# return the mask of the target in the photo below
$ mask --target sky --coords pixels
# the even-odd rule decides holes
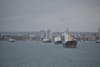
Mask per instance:
[[[70,31],[77,32],[96,32],[99,27],[100,29],[100,0],[0,0],[0,32],[26,32],[37,31],[50,29],[52,31],[61,31],[61,32],[65,31],[66,28],[69,28]]]

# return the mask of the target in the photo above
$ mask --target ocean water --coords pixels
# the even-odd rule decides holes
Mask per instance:
[[[61,45],[56,45],[52,43],[43,43],[39,41],[17,41],[13,43],[12,43],[5,41],[0,41],[0,67],[100,67],[100,43],[96,43],[92,41],[88,42],[78,42],[77,48],[65,48]]]

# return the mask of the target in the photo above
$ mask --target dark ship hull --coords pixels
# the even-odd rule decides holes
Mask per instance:
[[[77,41],[73,40],[74,41],[68,41],[63,44],[64,47],[67,48],[76,48],[77,44]]]
[[[97,40],[96,43],[100,43],[100,40]]]
[[[61,44],[63,42],[61,41],[56,41],[53,43],[57,44]]]

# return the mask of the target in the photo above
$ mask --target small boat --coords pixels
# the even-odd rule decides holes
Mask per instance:
[[[54,43],[57,44],[61,44],[62,42],[62,40],[60,36],[56,36],[54,39]]]
[[[77,42],[74,37],[68,30],[67,28],[67,30],[64,34],[64,39],[63,46],[66,48],[76,48],[77,44]]]
[[[96,43],[100,43],[100,28],[97,33]]]
[[[51,40],[47,38],[44,38],[42,41],[45,43],[51,43]]]
[[[15,42],[17,40],[10,38],[9,37],[8,42]]]
[[[41,40],[45,43],[51,43],[50,32],[50,30],[47,30],[47,32],[45,32],[45,37]]]
[[[100,40],[96,40],[96,43],[100,43]]]

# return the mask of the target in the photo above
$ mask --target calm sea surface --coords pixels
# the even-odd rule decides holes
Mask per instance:
[[[44,43],[37,41],[17,41],[13,43],[12,43],[5,41],[0,41],[0,67],[100,67],[100,43],[90,42],[79,42],[77,46],[77,48],[65,48],[61,45],[56,45],[52,43]]]

